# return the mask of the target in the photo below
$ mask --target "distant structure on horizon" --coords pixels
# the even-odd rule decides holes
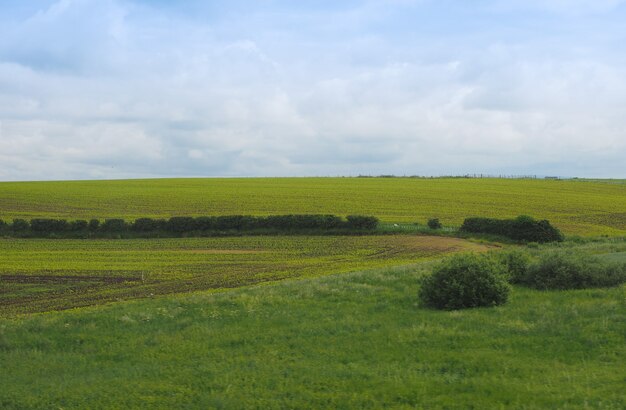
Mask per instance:
[[[416,178],[425,179],[448,178],[489,178],[512,179],[539,179],[541,178],[549,180],[555,180],[570,179],[567,178],[556,176],[521,175],[489,174],[484,174],[480,174],[446,175],[431,176],[409,175],[394,175],[390,174],[372,175],[358,175],[357,178]]]

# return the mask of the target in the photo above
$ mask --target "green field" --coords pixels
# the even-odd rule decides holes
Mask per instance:
[[[467,216],[512,217],[522,214],[548,219],[570,236],[565,242],[527,245],[527,253],[535,256],[554,247],[595,254],[608,261],[626,263],[626,185],[621,181],[565,181],[474,179],[313,178],[271,178],[262,179],[184,179],[129,181],[0,183],[0,219],[46,217],[73,219],[159,217],[183,215],[331,213],[376,215],[385,222],[376,234],[358,236],[288,235],[193,238],[114,239],[0,239],[0,409],[219,408],[443,408],[447,409],[626,408],[626,285],[605,289],[569,291],[537,291],[515,286],[507,305],[449,312],[426,309],[417,301],[421,279],[441,257],[458,252],[498,252],[516,245],[423,234],[426,219],[437,216],[446,226],[456,226]]]
[[[166,409],[273,408],[392,408],[501,409],[574,408],[622,409],[626,407],[626,288],[544,292],[516,287],[507,306],[449,312],[426,310],[417,305],[418,280],[424,271],[418,267],[343,274],[229,291],[215,294],[195,293],[12,319],[0,319],[0,407],[4,409],[161,408]]]
[[[440,257],[449,252],[487,250],[486,246],[455,238],[398,235],[394,236],[291,236],[207,238],[104,240],[0,239],[0,316],[13,313],[42,311],[95,304],[124,299],[197,290],[232,288],[257,283],[306,276],[316,276],[331,273],[352,271],[367,268],[405,264]]]
[[[508,218],[523,214],[527,214],[539,219],[548,219],[565,233],[585,236],[626,234],[626,183],[622,181],[479,179],[452,178],[428,179],[400,178],[267,178],[215,179],[171,179],[107,181],[33,182],[0,183],[0,218],[6,220],[14,218],[53,217],[73,219],[118,217],[127,218],[239,214],[261,215],[301,213],[358,214],[374,215],[387,222],[416,222],[425,223],[428,218],[437,217],[446,225],[458,227],[467,216],[478,216]]]

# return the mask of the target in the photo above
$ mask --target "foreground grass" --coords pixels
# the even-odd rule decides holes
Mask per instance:
[[[417,305],[418,280],[423,273],[420,267],[389,269],[290,281],[214,294],[199,293],[120,303],[112,305],[0,320],[0,408],[177,408],[385,408],[625,408],[626,354],[626,287],[562,292],[540,292],[516,287],[507,306],[451,312],[424,310]]]
[[[587,235],[626,235],[626,184],[609,181],[566,181],[444,178],[440,179],[376,178],[269,178],[201,179],[182,179],[106,181],[18,182],[0,182],[0,219],[45,217],[79,219],[120,217],[127,219],[142,217],[168,217],[178,215],[210,215],[243,214],[261,215],[303,213],[325,213],[341,215],[356,214],[374,215],[386,222],[419,222],[423,224],[430,218],[438,217],[445,226],[459,226],[466,217],[475,216],[509,218],[524,214],[549,220],[566,234]]]
[[[116,300],[209,289],[232,288],[262,282],[359,270],[369,268],[404,264],[440,257],[450,252],[487,250],[487,246],[456,238],[433,237],[409,235],[387,236],[255,236],[251,237],[94,240],[0,239],[0,316],[17,313],[36,312],[97,304]]]

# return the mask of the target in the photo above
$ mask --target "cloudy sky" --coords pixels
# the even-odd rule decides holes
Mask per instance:
[[[123,0],[1,0],[0,5],[0,180],[83,179],[177,176],[314,176],[372,174],[425,175],[478,173],[610,177],[626,176],[626,1],[614,0],[324,0],[312,1],[270,0],[189,1]]]

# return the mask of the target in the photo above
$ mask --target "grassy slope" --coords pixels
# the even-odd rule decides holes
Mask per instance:
[[[80,240],[0,239],[0,316],[20,312],[32,312],[102,303],[113,300],[196,290],[237,287],[260,282],[296,277],[312,276],[409,263],[442,256],[449,252],[486,250],[486,246],[455,238],[397,235],[393,236],[292,236],[115,240]]]
[[[398,408],[625,408],[624,384],[626,371],[626,287],[568,292],[542,292],[516,288],[508,305],[497,308],[449,312],[423,310],[416,305],[419,269],[392,269],[330,276],[235,290],[219,294],[204,293],[120,303],[114,305],[0,321],[0,407],[4,409],[47,408],[134,408],[148,405],[157,408],[381,408],[386,405]]]
[[[69,218],[120,217],[131,219],[142,216],[167,217],[174,215],[328,213],[343,215],[358,213],[376,215],[385,221],[402,222],[424,221],[431,217],[439,217],[446,225],[459,225],[466,216],[510,217],[525,214],[548,219],[568,234],[591,235],[605,234],[622,235],[626,233],[626,184],[594,181],[564,181],[485,179],[407,179],[371,178],[251,178],[247,179],[173,179],[151,180],[0,183],[0,218],[48,216]]]

